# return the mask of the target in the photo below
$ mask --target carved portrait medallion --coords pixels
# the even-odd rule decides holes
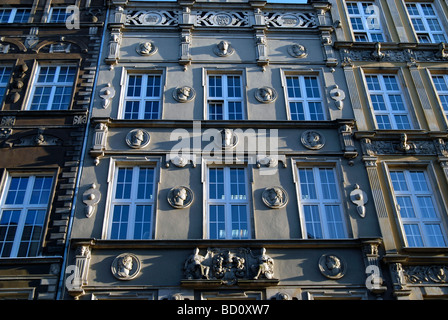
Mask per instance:
[[[142,42],[136,45],[136,52],[141,55],[144,56],[149,56],[154,55],[157,51],[158,50],[156,46],[152,43],[154,42],[146,41],[148,42]]]
[[[178,102],[184,103],[188,102],[193,101],[196,95],[195,91],[192,87],[186,86],[181,86],[183,87],[178,87],[173,90],[173,98]]]
[[[128,146],[132,148],[139,149],[145,147],[149,144],[150,140],[150,136],[149,134],[146,130],[142,129],[133,129],[127,134],[126,138],[126,142]]]
[[[312,130],[308,130],[304,132],[303,132],[301,136],[301,141],[303,145],[307,148],[312,150],[316,150],[320,149],[324,146],[325,142],[325,139],[323,135],[316,131]]]
[[[189,188],[184,186],[177,186],[168,191],[167,200],[168,202],[173,208],[180,209],[189,207],[192,203],[194,199],[193,191]]]
[[[325,254],[320,257],[318,264],[320,272],[326,277],[330,279],[338,279],[342,278],[345,274],[346,270],[346,265],[344,261],[339,257],[333,254]]]
[[[262,87],[255,91],[255,97],[259,102],[264,103],[269,103],[274,102],[277,98],[277,93],[275,89],[270,87]]]
[[[111,265],[111,269],[112,273],[117,279],[122,280],[131,280],[135,278],[139,275],[141,264],[139,259],[136,255],[129,253],[124,253],[117,256],[113,261]]]
[[[308,54],[306,49],[303,45],[297,44],[295,44],[288,47],[288,52],[292,57],[299,58],[306,58]]]
[[[273,209],[277,209],[282,208],[286,205],[288,201],[288,197],[286,192],[283,188],[276,186],[274,187],[267,188],[263,191],[262,195],[262,199],[266,206]]]

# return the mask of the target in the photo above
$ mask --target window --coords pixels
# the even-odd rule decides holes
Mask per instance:
[[[29,19],[31,11],[30,9],[29,9],[10,8],[12,9],[1,9],[0,12],[0,23],[27,23]]]
[[[112,202],[112,214],[109,226],[108,239],[151,239],[152,235],[154,198],[154,168],[136,167],[121,167],[116,169]]]
[[[52,23],[65,23],[69,15],[69,11],[68,13],[67,10],[64,6],[64,8],[52,8],[51,10],[49,22]]]
[[[286,76],[287,93],[290,117],[291,120],[325,120],[325,115],[323,109],[323,105],[321,92],[317,75],[316,76],[289,75],[291,76]]]
[[[210,74],[207,78],[207,92],[208,120],[239,120],[244,119],[242,92],[242,80],[240,75],[232,75]]]
[[[406,106],[402,92],[396,75],[372,75],[368,74],[365,77],[376,123],[378,129],[412,129],[412,126],[410,122],[408,109]]]
[[[129,74],[127,78],[127,83],[124,101],[124,108],[122,118],[125,119],[160,119],[161,94],[162,86],[161,87],[162,76],[155,74]]]
[[[435,43],[446,42],[446,38],[445,33],[441,25],[440,20],[436,13],[432,4],[430,3],[407,3],[406,7],[419,42],[424,43]]]
[[[207,199],[208,217],[208,235],[209,239],[246,239],[250,238],[248,215],[247,179],[245,168],[219,167],[221,168],[208,168],[208,195]]]
[[[0,257],[31,257],[39,254],[50,197],[52,189],[53,179],[51,176],[14,176],[8,177],[4,194],[1,201],[0,230]]]
[[[336,180],[336,176],[334,168],[320,167],[298,167],[299,189],[299,195],[300,211],[305,224],[306,234],[306,238],[311,239],[331,239],[346,238],[347,236],[341,201],[340,192]]]
[[[444,112],[447,117],[448,117],[448,75],[433,75],[432,78],[433,82],[438,94]]]
[[[72,93],[75,82],[75,78],[77,69],[73,66],[39,66],[33,88],[29,105],[29,110],[67,110],[71,103]]]
[[[446,240],[437,207],[435,204],[434,191],[429,184],[426,172],[422,170],[390,170],[390,176],[398,211],[404,233],[406,238],[407,246],[412,247],[437,247],[446,246]]]
[[[5,95],[9,82],[12,69],[11,67],[0,66],[0,102],[2,101]]]
[[[379,8],[372,2],[347,2],[346,4],[352,29],[355,37],[355,41],[366,42],[384,42],[384,37],[381,29],[379,13]]]

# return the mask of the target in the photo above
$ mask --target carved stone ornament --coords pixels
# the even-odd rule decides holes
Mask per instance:
[[[331,254],[325,254],[320,257],[318,264],[319,269],[322,274],[326,277],[330,279],[340,279],[345,275],[346,271],[346,265],[344,261],[339,257],[335,255]]]
[[[364,191],[361,190],[358,184],[356,184],[354,189],[350,194],[350,199],[357,207],[357,211],[359,215],[363,218],[365,217],[366,211],[365,204],[366,204],[368,200],[367,195]]]
[[[194,195],[191,189],[187,187],[183,186],[176,186],[169,191],[167,197],[168,202],[172,207],[177,209],[188,208],[192,203],[194,199]]]
[[[307,148],[313,150],[317,150],[322,148],[325,144],[325,139],[323,135],[316,131],[312,130],[308,130],[304,132],[303,132],[301,136],[301,143]]]
[[[255,91],[255,98],[260,102],[265,104],[274,102],[277,98],[277,93],[275,89],[270,87],[262,87]]]
[[[92,184],[90,188],[86,190],[83,194],[83,203],[86,205],[85,210],[85,214],[88,219],[92,216],[96,209],[96,207],[99,202],[101,198],[101,194],[97,188],[96,184]]]
[[[145,147],[149,144],[150,140],[150,136],[148,132],[146,130],[142,129],[133,129],[127,134],[126,138],[126,142],[129,147],[136,149],[144,148]]]
[[[42,128],[38,128],[36,134],[32,135],[28,135],[24,137],[22,137],[18,143],[14,143],[14,146],[21,146],[25,147],[34,146],[55,146],[62,145],[62,140],[54,136],[50,135],[44,134],[44,129]]]
[[[214,51],[215,54],[220,57],[227,57],[233,54],[235,50],[234,49],[229,42],[225,41],[221,41],[220,43],[215,46]]]
[[[192,87],[186,86],[181,86],[183,87],[178,87],[173,90],[173,98],[178,102],[184,103],[193,101],[196,95],[195,91]]]
[[[407,282],[412,284],[429,283],[437,283],[441,284],[448,283],[448,266],[444,265],[431,265],[427,266],[407,266],[403,268],[404,276]]]
[[[223,284],[232,285],[236,283],[240,280],[274,279],[274,261],[270,256],[266,255],[266,250],[262,247],[261,254],[257,256],[250,249],[244,248],[233,249],[219,248],[207,249],[206,255],[201,255],[197,247],[193,254],[188,257],[184,264],[184,275],[187,280],[220,280]]]
[[[135,255],[130,253],[124,253],[117,256],[113,261],[111,265],[111,269],[112,273],[117,279],[122,280],[131,280],[137,277],[140,273],[141,265],[139,258]]]
[[[115,91],[114,87],[112,87],[111,83],[107,83],[107,85],[101,89],[100,90],[100,95],[99,95],[103,100],[102,107],[105,109],[107,109],[110,105],[115,95]]]
[[[306,58],[308,55],[306,48],[302,45],[298,44],[295,44],[288,47],[288,52],[292,57],[297,58]]]
[[[288,201],[288,196],[286,192],[283,188],[276,186],[274,187],[267,188],[263,191],[262,195],[262,199],[266,206],[273,209],[277,209],[285,207]]]
[[[336,107],[340,110],[344,109],[343,108],[343,101],[345,98],[345,92],[342,90],[336,85],[335,86],[330,92],[330,96],[335,102]]]
[[[216,136],[215,139],[215,143],[223,149],[231,149],[235,147],[236,146],[238,142],[238,138],[236,134],[230,129],[224,129],[220,131],[220,135]]]
[[[154,42],[146,41],[148,42],[142,42],[136,45],[136,52],[141,55],[144,56],[150,56],[154,55],[157,51],[158,50],[156,46],[152,43]]]

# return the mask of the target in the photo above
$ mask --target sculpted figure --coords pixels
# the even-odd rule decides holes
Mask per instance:
[[[203,263],[205,259],[205,257],[199,254],[199,248],[196,248],[191,256],[185,261],[184,268],[187,279],[200,279],[202,278],[209,279],[209,267],[204,265]]]
[[[270,256],[266,255],[266,249],[262,247],[262,253],[258,258],[258,268],[257,273],[254,279],[258,279],[261,275],[268,279],[272,279],[274,270],[273,269],[274,262],[272,258]]]
[[[175,205],[179,206],[183,206],[184,204],[184,202],[187,198],[187,191],[185,188],[181,187],[180,188],[176,188],[173,193],[173,201]]]

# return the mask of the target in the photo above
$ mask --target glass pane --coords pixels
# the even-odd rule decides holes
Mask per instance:
[[[317,199],[317,195],[315,187],[315,183],[313,174],[313,170],[308,168],[300,168],[299,171],[300,187],[301,195],[301,199],[304,200]]]
[[[222,103],[209,103],[209,108],[208,112],[209,120],[223,120],[223,107]]]
[[[12,246],[16,235],[17,227],[19,221],[20,215],[20,210],[4,210],[1,214],[0,221],[0,257],[10,257],[11,253]]]
[[[210,168],[209,171],[209,195],[210,199],[223,199],[225,198],[224,193],[224,170],[221,168]]]
[[[246,189],[245,174],[245,170],[242,168],[231,168],[230,171],[230,177],[231,193],[230,198],[231,196],[231,200],[245,200],[246,198]]]
[[[403,171],[392,171],[391,170],[390,175],[392,181],[393,187],[395,191],[408,191],[408,187],[406,181]]]
[[[151,200],[153,199],[154,179],[154,170],[151,168],[140,168],[139,172],[138,181],[137,199],[142,199]]]
[[[428,187],[425,175],[423,171],[410,171],[410,175],[413,187],[415,191],[421,191],[425,192],[430,191]]]
[[[306,90],[306,96],[309,98],[320,98],[320,96],[319,85],[316,77],[304,77],[305,86]]]
[[[144,119],[159,119],[159,101],[147,101],[146,100],[145,105]]]
[[[290,106],[291,120],[305,120],[305,115],[304,111],[303,104],[302,102],[292,102],[288,105]]]
[[[209,76],[209,97],[222,97],[222,77],[220,76]]]
[[[328,237],[331,239],[343,238],[345,237],[345,233],[342,218],[340,207],[336,205],[326,205],[325,207],[325,211],[327,223],[328,231]]]
[[[138,101],[126,101],[125,108],[124,119],[138,119],[139,115],[139,108],[140,102]]]
[[[243,118],[242,107],[242,103],[240,102],[228,102],[229,114],[229,120],[242,120]]]
[[[29,179],[28,177],[12,177],[7,195],[5,202],[5,204],[10,205],[18,205],[23,204],[25,199],[24,199]]]
[[[405,224],[404,226],[406,237],[408,244],[409,247],[421,247],[423,246],[423,242],[420,231],[418,225],[414,224]]]
[[[410,197],[406,196],[397,196],[396,198],[400,209],[400,214],[401,218],[414,218],[416,217],[411,199]]]
[[[111,231],[110,239],[126,239],[127,237],[127,232],[129,216],[129,206],[127,205],[115,205],[113,209],[113,213]]]
[[[225,226],[225,218],[224,211],[225,207],[220,205],[211,205],[209,208],[209,227],[210,239],[225,239],[226,237]]]
[[[444,237],[442,233],[441,226],[438,224],[425,224],[424,228],[425,230],[426,237],[428,241],[427,245],[431,247],[442,247],[446,246],[446,243]]]
[[[307,237],[310,239],[319,239],[323,238],[320,218],[318,206],[304,205],[306,206],[303,206],[305,218]]]
[[[130,199],[131,195],[132,179],[132,175],[133,169],[131,168],[119,168],[118,170],[117,181],[116,186],[115,199]]]
[[[18,253],[17,256],[23,256],[21,257],[30,256],[36,256],[39,250],[40,246],[41,237],[43,232],[43,226],[45,218],[46,210],[28,210],[25,223],[23,230]]]
[[[238,98],[242,96],[241,93],[241,78],[238,76],[229,76],[227,77],[228,87],[228,97],[238,97]]]
[[[147,84],[146,97],[160,97],[161,87],[161,76],[157,75],[148,75],[147,78]]]
[[[324,169],[319,169],[323,199],[328,200],[336,200],[338,199],[337,188],[336,184],[333,170],[328,168],[322,168]]]
[[[287,82],[288,92],[288,97],[291,98],[301,98],[301,92],[300,88],[299,77],[288,77],[286,78]]]
[[[233,205],[231,206],[232,228],[232,239],[247,239],[248,237],[248,231],[247,226],[248,228],[247,217],[247,209],[245,205]]]
[[[141,95],[142,76],[130,75],[128,79],[127,96],[128,97],[140,97]]]
[[[428,218],[433,218],[431,219],[437,218],[436,210],[433,204],[432,197],[430,196],[418,196],[417,198],[419,210],[421,215],[421,218],[425,219]]]
[[[309,102],[308,105],[309,105],[310,119],[310,120],[314,121],[315,120],[325,120],[325,119],[321,102]]]
[[[41,204],[45,205],[48,204],[49,198],[51,192],[52,182],[52,177],[36,177],[35,180],[31,195],[30,204]]]
[[[137,206],[136,207],[136,213],[134,231],[134,235],[133,239],[150,239],[151,229],[151,224],[152,206],[150,205],[139,205]]]
[[[39,83],[50,83],[54,81],[56,73],[57,67],[52,67],[44,66],[40,68],[40,70],[37,81]]]

